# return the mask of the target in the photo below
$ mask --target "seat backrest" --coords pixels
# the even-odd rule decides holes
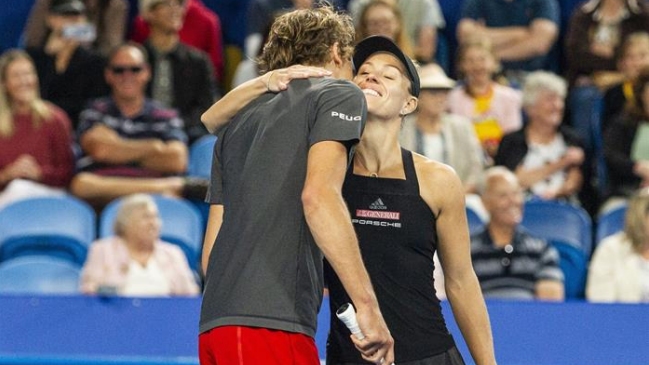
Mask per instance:
[[[584,297],[587,274],[588,259],[583,251],[572,244],[557,240],[549,240],[549,243],[556,248],[560,256],[560,266],[564,274],[565,279],[564,283],[565,295],[565,299],[583,299]]]
[[[0,260],[6,260],[10,258],[26,254],[36,254],[40,253],[55,254],[81,264],[85,261],[88,247],[96,237],[96,215],[93,209],[86,203],[77,198],[69,196],[41,197],[16,201],[0,210]]]
[[[161,234],[161,240],[175,244],[181,247],[186,255],[191,268],[195,270],[197,269],[200,258],[204,233],[203,229],[202,218],[197,208],[189,202],[183,199],[171,198],[158,195],[152,195],[158,208],[160,217],[162,221]],[[114,235],[114,223],[122,198],[113,201],[106,206],[101,213],[99,225],[99,237],[104,238]]]
[[[467,206],[466,208],[466,212],[469,231],[470,234],[473,234],[477,232],[483,227],[485,226],[485,224],[480,217],[474,210]]]
[[[627,210],[627,205],[623,205],[615,208],[600,215],[597,219],[597,223],[595,244],[597,244],[605,238],[623,230],[624,228],[625,215]]]
[[[577,247],[581,248],[588,257],[592,249],[592,222],[587,212],[583,209],[579,207],[565,203],[552,201],[538,201],[529,201],[525,203],[522,225],[532,234],[547,240],[557,240],[572,244]]]
[[[320,359],[322,360],[326,359],[326,345],[331,323],[330,322],[330,309],[329,296],[324,294],[319,312],[317,318],[317,330],[315,336],[315,341],[318,351]],[[321,363],[324,364],[324,361]]]
[[[213,135],[205,135],[197,140],[190,146],[189,153],[189,165],[187,174],[190,176],[209,178],[211,173],[211,169],[214,145],[216,141],[217,137]]]
[[[0,293],[7,294],[75,294],[79,293],[79,282],[81,270],[81,266],[64,259],[53,256],[37,255],[30,255],[13,258],[0,263]]]

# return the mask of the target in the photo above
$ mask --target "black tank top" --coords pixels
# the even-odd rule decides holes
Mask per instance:
[[[395,363],[424,359],[446,351],[455,345],[453,339],[447,329],[435,291],[433,278],[434,266],[433,256],[437,247],[436,222],[433,212],[420,196],[419,187],[411,151],[401,150],[406,179],[377,178],[353,175],[353,165],[348,170],[343,189],[343,195],[347,203],[360,244],[361,253],[370,276],[384,317],[395,341]],[[331,310],[331,329],[327,347],[327,364],[344,363],[365,363],[349,338],[350,332],[340,320],[335,317],[335,310],[350,300],[331,267],[325,264],[325,276],[329,290]]]

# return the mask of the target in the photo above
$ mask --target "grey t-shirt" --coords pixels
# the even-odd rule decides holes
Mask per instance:
[[[219,326],[234,325],[270,328],[314,336],[323,289],[322,254],[314,241],[304,216],[301,196],[306,176],[308,151],[312,145],[322,141],[339,141],[350,148],[360,139],[366,115],[366,105],[363,93],[351,82],[333,79],[292,80],[287,91],[276,94],[264,94],[238,113],[226,128],[220,131],[213,162],[211,187],[208,196],[209,203],[224,205],[224,219],[209,260],[209,270],[206,277],[200,324],[200,333]]]

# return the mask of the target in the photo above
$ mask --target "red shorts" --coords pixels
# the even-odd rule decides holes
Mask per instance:
[[[199,359],[201,365],[290,365],[319,365],[320,361],[314,339],[304,334],[261,328],[237,326],[225,326],[215,328],[199,335]]]

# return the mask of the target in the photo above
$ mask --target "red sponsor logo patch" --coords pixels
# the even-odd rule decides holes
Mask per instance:
[[[384,219],[391,220],[400,220],[400,212],[381,211],[369,210],[365,210],[359,209],[355,211],[357,217],[366,218]]]

